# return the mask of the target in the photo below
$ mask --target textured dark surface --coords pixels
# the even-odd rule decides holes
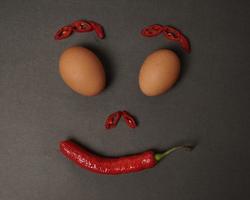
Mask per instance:
[[[249,1],[181,1],[177,0],[147,1],[114,1],[81,0],[41,1],[1,0],[0,7],[0,135],[0,200],[7,200],[49,200],[88,199],[97,200],[126,199],[161,200],[165,199],[178,200],[218,200],[249,199],[250,171],[250,137],[249,133],[250,125],[249,103],[250,99],[250,58],[249,54],[250,44],[250,26]],[[99,153],[112,156],[128,154],[152,148],[161,150],[176,144],[191,142],[198,143],[197,147],[192,153],[178,152],[164,160],[155,168],[141,173],[117,176],[109,176],[94,174],[79,168],[63,157],[58,150],[58,142],[68,138],[73,138]],[[109,80],[109,86],[101,95],[91,98],[80,96],[65,86],[58,73],[58,57],[65,48],[74,45],[84,45],[96,52],[105,65]],[[175,48],[182,60],[182,76],[179,82],[170,92],[158,97],[145,97],[138,88],[138,72],[145,57],[153,51],[164,47]],[[168,24],[177,26],[190,38],[192,45],[192,54],[184,55],[178,46],[159,37],[150,39],[141,37],[139,33],[142,27],[153,23]],[[61,26],[81,18],[87,18],[101,23],[105,28],[107,36],[105,40],[98,40],[94,33],[76,34],[64,41],[53,41],[53,34]],[[136,130],[128,129],[124,122],[120,123],[116,129],[106,131],[103,125],[106,116],[112,112],[121,109],[126,109],[138,118],[140,124]]]

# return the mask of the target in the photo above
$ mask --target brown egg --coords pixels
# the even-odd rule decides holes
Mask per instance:
[[[72,47],[65,50],[62,54],[59,61],[59,68],[60,74],[65,83],[73,90],[78,93],[82,95],[89,96],[93,96],[98,94],[104,89],[106,80],[105,76],[105,72],[103,66],[101,62],[98,58],[93,52],[86,48],[78,47]]]
[[[141,67],[139,75],[139,86],[141,90],[145,95],[150,96],[155,96],[160,95],[167,91],[174,85],[178,78],[180,73],[180,61],[177,55],[173,51],[165,49],[161,49],[154,52],[147,57]]]

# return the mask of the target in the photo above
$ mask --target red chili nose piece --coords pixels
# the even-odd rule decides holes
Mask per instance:
[[[126,111],[118,111],[113,113],[108,116],[105,122],[105,128],[108,129],[115,128],[117,125],[121,117],[122,116],[128,126],[128,127],[132,128],[136,128],[137,126],[137,124],[133,116]]]

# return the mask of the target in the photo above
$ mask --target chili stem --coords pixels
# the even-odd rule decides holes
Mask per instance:
[[[156,161],[158,162],[160,161],[167,156],[172,153],[176,151],[181,149],[191,151],[194,147],[190,145],[183,145],[179,146],[176,146],[169,149],[162,153],[156,153],[154,156]]]

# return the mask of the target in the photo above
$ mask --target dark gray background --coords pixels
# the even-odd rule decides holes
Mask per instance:
[[[0,200],[7,200],[47,200],[90,199],[94,200],[129,199],[213,200],[249,199],[250,155],[250,117],[249,113],[250,89],[250,58],[249,54],[250,44],[250,22],[249,1],[182,1],[178,0],[146,1],[100,1],[95,0],[45,1],[1,0],[0,7],[0,135]],[[58,152],[58,142],[68,138],[74,138],[88,147],[104,155],[115,156],[139,152],[152,148],[162,150],[176,144],[189,143],[196,143],[197,147],[192,153],[180,152],[173,154],[153,169],[139,173],[117,176],[109,176],[94,174],[75,166]],[[58,73],[58,59],[62,50],[73,45],[83,45],[93,50],[102,60],[108,75],[109,83],[107,89],[98,96],[89,98],[78,95],[65,86]],[[180,80],[170,92],[158,97],[146,97],[140,91],[138,85],[138,72],[145,57],[155,50],[164,47],[173,48],[182,59],[182,75]],[[139,33],[143,26],[156,23],[174,25],[183,31],[190,39],[192,46],[192,53],[186,56],[177,45],[160,37],[150,39],[141,37]],[[101,23],[105,28],[107,36],[105,40],[98,40],[94,33],[76,34],[64,41],[54,41],[53,35],[59,27],[81,18],[91,19]],[[106,116],[112,112],[125,108],[138,118],[139,127],[132,131],[122,121],[115,130],[106,131],[103,126]]]

